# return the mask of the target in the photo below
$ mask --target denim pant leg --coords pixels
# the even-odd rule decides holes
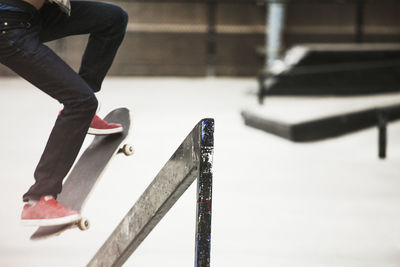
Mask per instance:
[[[0,62],[8,67],[37,87],[64,105],[64,109],[58,117],[52,130],[44,151],[34,174],[36,182],[23,197],[25,201],[29,199],[36,199],[43,195],[52,195],[56,196],[61,192],[63,179],[70,169],[80,149],[98,105],[97,100],[92,90],[83,79],[50,49],[41,43],[39,37],[40,25],[34,23],[30,29],[14,29],[0,34]],[[17,101],[30,101],[26,99]],[[14,19],[19,18],[16,14]]]
[[[89,34],[88,42],[82,58],[79,74],[90,86],[94,92],[98,92],[105,77],[114,59],[118,49],[125,35],[128,20],[128,16],[126,12],[116,5],[91,1],[71,1],[71,16],[65,16],[56,5],[47,3],[42,7],[41,11],[43,22],[40,38],[42,42],[54,40],[67,36],[81,34]]]

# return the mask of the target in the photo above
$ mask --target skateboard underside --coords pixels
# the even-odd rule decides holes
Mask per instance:
[[[130,113],[128,109],[124,108],[120,108],[114,110],[107,115],[104,119],[109,122],[120,123],[124,129],[122,133],[105,136],[96,136],[77,162],[69,175],[64,182],[62,191],[58,197],[57,200],[74,210],[81,211],[90,193],[102,175],[105,169],[115,154],[119,152],[123,153],[127,155],[131,154],[132,150],[130,145],[121,146],[129,133],[130,127]],[[63,225],[39,227],[31,236],[31,240],[36,240],[58,235],[68,229],[78,227],[82,230],[89,228],[89,223],[87,219],[83,218],[79,221]],[[85,228],[85,223],[88,226]]]

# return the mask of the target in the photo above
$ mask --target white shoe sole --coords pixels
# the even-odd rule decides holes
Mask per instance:
[[[107,129],[101,129],[89,128],[88,133],[88,134],[95,135],[107,135],[114,134],[118,133],[123,132],[123,127],[117,127],[119,128]]]
[[[25,226],[50,226],[68,224],[80,221],[82,218],[80,214],[74,214],[76,215],[72,215],[60,218],[46,219],[36,219],[38,220],[30,219],[21,219],[21,224]]]

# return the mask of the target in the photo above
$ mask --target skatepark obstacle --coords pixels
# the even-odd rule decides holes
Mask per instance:
[[[287,95],[298,96],[349,96],[375,94],[394,92],[399,92],[400,83],[398,79],[398,70],[400,66],[400,45],[396,44],[310,44],[295,46],[288,50],[282,60],[276,61],[259,75],[259,81],[258,101],[262,104],[267,96]]]
[[[335,137],[365,129],[374,126],[378,126],[378,157],[382,159],[386,158],[387,140],[387,125],[391,122],[400,120],[400,104],[394,104],[355,111],[328,116],[295,123],[287,123],[276,120],[265,118],[261,115],[250,111],[245,110],[241,112],[243,118],[246,125],[284,138],[294,142],[310,142],[322,140]]]
[[[212,192],[212,165],[214,142],[214,119],[203,119],[197,124],[157,175],[134,205],[128,212],[87,266],[105,267],[112,266],[122,266],[130,256],[158,223],[197,177],[197,204],[195,250],[195,267],[210,267],[211,216]]]

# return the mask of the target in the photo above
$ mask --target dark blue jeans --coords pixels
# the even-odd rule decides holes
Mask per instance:
[[[31,199],[37,199],[44,195],[51,195],[56,196],[62,191],[62,182],[75,160],[83,142],[92,119],[96,111],[98,103],[94,93],[100,90],[102,82],[111,65],[125,34],[128,17],[125,11],[114,5],[96,2],[80,1],[71,1],[72,12],[70,17],[61,12],[56,5],[47,3],[38,12],[31,5],[25,4],[24,12],[18,12],[0,11],[0,62],[8,67],[41,90],[64,105],[64,108],[58,117],[53,128],[44,151],[34,174],[35,183],[23,197],[24,201]],[[64,37],[79,34],[89,34],[88,44],[84,52],[79,73],[75,72],[59,57],[43,43]]]

